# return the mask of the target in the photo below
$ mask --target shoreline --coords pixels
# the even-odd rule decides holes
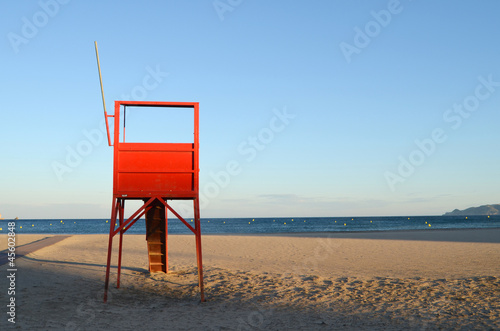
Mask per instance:
[[[495,215],[479,214],[473,215],[469,214],[465,215],[448,215],[442,214],[440,215],[382,215],[358,216],[354,215],[342,216],[278,216],[271,216],[229,217],[202,217],[201,219],[245,219],[253,219],[257,218],[262,219],[285,219],[316,218],[329,218],[333,219],[346,218],[396,218],[403,217],[401,218],[414,217],[483,217],[487,217],[491,216],[496,217],[500,216],[500,214]],[[93,218],[65,218],[58,217],[56,218],[19,218],[15,219],[9,218],[0,218],[0,221],[33,220],[104,220],[109,219],[109,217]],[[143,220],[146,218],[141,218],[139,219]]]
[[[409,234],[427,234],[450,233],[455,232],[459,233],[474,232],[488,235],[492,232],[496,232],[500,233],[500,227],[493,227],[491,228],[457,228],[435,229],[408,229],[401,230],[397,229],[393,230],[347,231],[324,231],[302,232],[278,232],[256,233],[202,233],[202,237],[205,236],[252,236],[256,237],[263,236],[270,237],[275,236],[279,237],[283,236],[300,237],[330,237],[333,235],[343,237],[348,237],[362,235],[367,235],[362,237],[368,239],[372,235],[376,237],[382,235],[403,235],[402,238]],[[17,236],[37,236],[41,237],[46,236],[81,236],[104,235],[109,235],[109,233],[104,233],[16,233]],[[169,233],[168,236],[191,236],[193,233]],[[490,242],[500,243],[500,235],[499,236],[491,236],[495,239]],[[143,236],[146,234],[130,233],[125,233],[125,236],[137,235]],[[0,237],[3,235],[7,236],[7,233],[0,233]]]

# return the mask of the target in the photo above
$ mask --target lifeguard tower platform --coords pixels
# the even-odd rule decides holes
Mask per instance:
[[[117,277],[116,287],[120,285],[123,238],[124,233],[145,215],[145,220],[150,272],[168,272],[168,211],[187,226],[195,236],[199,288],[201,296],[201,301],[205,301],[204,296],[199,200],[199,104],[195,102],[160,102],[138,101],[115,101],[114,115],[105,114],[108,137],[108,142],[114,149],[113,174],[113,196],[109,236],[104,301],[106,303],[110,276],[113,238],[119,234]],[[163,109],[174,108],[193,112],[193,140],[189,142],[166,143],[125,142],[125,116],[120,118],[121,114],[125,115],[127,107],[142,108],[159,108]],[[170,200],[191,200],[193,204],[194,227],[183,218],[171,205]],[[142,205],[125,220],[125,203],[131,200],[142,201]],[[112,145],[109,130],[108,118],[114,118],[114,139]],[[169,122],[169,127],[176,124]]]

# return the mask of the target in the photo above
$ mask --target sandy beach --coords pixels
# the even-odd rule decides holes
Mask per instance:
[[[51,235],[17,235],[18,251],[26,255],[17,259],[16,290],[16,325],[10,324],[4,311],[0,326],[25,330],[130,330],[153,329],[180,330],[401,330],[466,329],[489,330],[500,329],[500,229],[478,230],[432,230],[427,231],[261,235],[207,235],[202,238],[207,303],[200,303],[197,281],[194,235],[169,235],[169,274],[149,274],[145,235],[125,235],[121,288],[115,289],[116,269],[112,269],[110,297],[107,304],[102,303],[107,247],[107,235],[73,235],[45,247],[37,247],[30,253],[27,244],[42,241]],[[8,303],[6,276],[1,291],[2,302]],[[6,248],[6,236],[1,236],[2,250]],[[112,265],[117,261],[116,239]],[[2,274],[6,273],[7,265],[2,265]]]

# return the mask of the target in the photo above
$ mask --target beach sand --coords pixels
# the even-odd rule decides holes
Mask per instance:
[[[181,330],[369,330],[500,329],[500,229],[440,230],[397,232],[333,233],[276,235],[206,235],[202,237],[206,296],[208,302],[200,303],[197,278],[194,235],[169,235],[169,274],[148,274],[147,249],[144,235],[124,235],[121,289],[115,289],[116,268],[112,269],[109,303],[102,303],[107,249],[107,235],[73,235],[49,246],[38,249],[16,260],[16,324],[11,326],[4,311],[0,328],[11,327],[24,330],[131,330],[154,329]],[[17,234],[19,245],[53,236]],[[2,302],[7,303],[7,282],[3,276]],[[117,259],[117,239],[114,243],[113,266]],[[2,250],[6,245],[6,236],[2,236]]]

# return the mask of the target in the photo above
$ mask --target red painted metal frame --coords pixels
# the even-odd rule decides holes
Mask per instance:
[[[115,101],[115,115],[105,115],[108,132],[108,142],[114,149],[113,182],[113,199],[109,237],[104,299],[106,303],[109,284],[113,239],[115,235],[119,234],[119,248],[117,278],[117,289],[120,285],[120,281],[123,239],[123,234],[143,216],[154,201],[158,200],[165,205],[165,213],[171,212],[195,234],[198,274],[201,302],[205,301],[204,294],[201,239],[199,200],[199,104],[192,102],[158,102],[136,101]],[[194,143],[132,143],[120,142],[120,110],[122,106],[149,107],[191,108],[194,112]],[[188,223],[168,204],[166,200],[193,200],[195,228]],[[145,203],[126,220],[124,218],[125,200],[136,200],[143,199]],[[114,117],[114,145],[110,141],[108,117]]]

